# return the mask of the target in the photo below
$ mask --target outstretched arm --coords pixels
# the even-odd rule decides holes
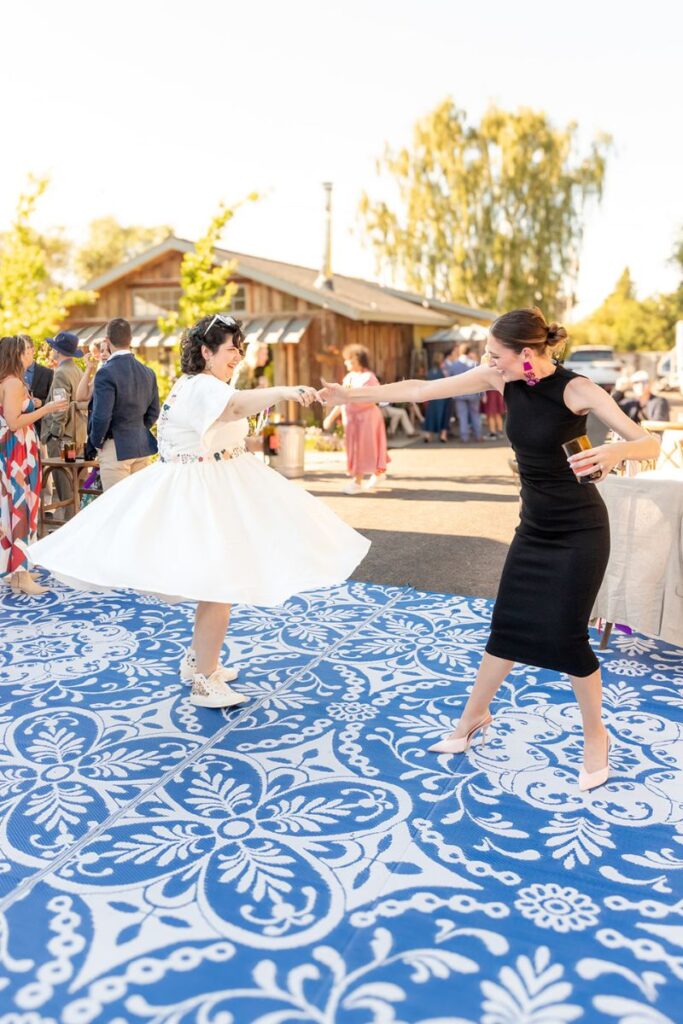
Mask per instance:
[[[423,402],[438,399],[478,393],[489,390],[503,391],[503,381],[499,372],[491,367],[480,366],[456,376],[436,379],[431,381],[421,380],[408,380],[390,384],[355,388],[348,388],[322,380],[323,386],[319,393],[321,399],[325,404],[332,405],[350,403],[405,402]]]
[[[294,387],[257,388],[238,391],[230,398],[220,418],[225,421],[233,421],[257,414],[266,409],[283,401],[292,401],[304,406],[308,406],[319,400],[317,391],[313,388],[304,386]]]
[[[606,391],[593,382],[585,378],[578,377],[568,383],[565,392],[565,402],[572,411],[578,414],[592,412],[607,426],[623,439],[595,447],[571,457],[569,461],[577,476],[583,476],[599,470],[602,475],[597,482],[601,482],[615,466],[624,460],[644,460],[657,458],[660,450],[659,440],[629,418]]]
[[[342,410],[340,406],[334,406],[323,421],[323,429],[327,430],[331,429],[336,420],[341,416]]]

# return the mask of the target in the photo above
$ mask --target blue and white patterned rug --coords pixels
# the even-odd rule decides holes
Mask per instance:
[[[582,1018],[588,1024],[664,1024],[682,1021],[683,939],[683,651],[646,638],[615,635],[604,657],[606,714],[612,737],[613,779],[591,795],[579,795],[580,728],[568,681],[554,673],[517,669],[499,693],[490,741],[463,756],[437,758],[425,749],[457,719],[487,636],[491,602],[350,583],[298,599],[275,611],[236,609],[228,649],[250,704],[226,713],[194,709],[175,673],[191,628],[191,606],[168,607],[146,598],[82,595],[61,589],[36,601],[2,592],[4,646],[0,671],[2,749],[0,755],[0,1024],[417,1024],[562,1024]]]

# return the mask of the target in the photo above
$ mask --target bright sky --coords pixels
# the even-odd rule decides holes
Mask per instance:
[[[318,267],[322,251],[323,179],[335,182],[333,268],[343,273],[372,277],[375,264],[361,237],[356,205],[363,188],[376,193],[375,161],[385,146],[409,143],[413,123],[449,94],[476,120],[491,100],[511,110],[522,105],[545,109],[559,126],[576,119],[586,140],[601,129],[615,136],[603,205],[587,219],[579,285],[580,315],[595,307],[611,289],[624,266],[629,264],[641,295],[673,288],[676,276],[666,263],[683,220],[680,44],[683,37],[683,7],[668,0],[577,0],[559,5],[543,0],[469,0],[191,0],[119,0],[105,5],[94,0],[39,0],[23,3],[2,4],[0,230],[6,228],[28,172],[51,174],[51,188],[41,204],[38,227],[62,225],[78,240],[94,217],[113,213],[122,223],[170,223],[180,235],[193,239],[203,232],[220,199],[235,201],[255,188],[267,197],[240,212],[223,238],[227,248]]]

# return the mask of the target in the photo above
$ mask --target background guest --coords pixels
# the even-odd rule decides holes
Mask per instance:
[[[154,372],[136,359],[130,348],[132,335],[130,323],[122,318],[114,318],[107,326],[106,336],[111,353],[107,361],[94,376],[91,419],[88,439],[91,446],[98,451],[100,474],[103,490],[146,467],[157,450],[157,443],[151,432],[151,428],[158,418],[160,409],[158,388]]]
[[[46,416],[58,415],[67,408],[67,402],[49,402],[37,409],[24,381],[25,372],[34,361],[33,343],[24,336],[10,336],[0,339],[0,576],[10,576],[10,585],[26,594],[35,596],[45,593],[46,589],[37,583],[28,570],[27,546],[36,539],[40,499],[41,475],[39,444],[35,424]]]
[[[651,381],[646,371],[637,371],[632,377],[622,376],[617,381],[612,396],[622,410],[636,423],[640,423],[644,420],[668,421],[671,415],[669,401],[662,396],[653,393]],[[627,394],[631,391],[631,397]]]
[[[111,353],[109,344],[106,338],[89,344],[88,352],[85,357],[85,370],[77,389],[76,398],[79,403],[87,404],[87,435],[84,447],[84,455],[87,460],[93,460],[97,459],[97,453],[88,440],[90,434],[92,415],[92,399],[94,388],[94,380],[96,372],[106,361]],[[99,480],[99,470],[93,470],[95,475]]]
[[[341,414],[344,425],[348,475],[352,478],[343,490],[347,494],[356,494],[364,490],[369,490],[383,483],[388,462],[385,427],[383,417],[375,404],[340,405],[332,409],[322,424],[328,430]],[[343,380],[343,386],[349,388],[360,388],[379,385],[377,378],[369,367],[369,352],[361,345],[349,345],[342,352],[347,372]],[[364,482],[366,473],[370,477]]]
[[[448,431],[452,410],[452,400],[448,398],[442,399],[432,399],[427,403],[425,418],[423,425],[424,434],[423,441],[428,444],[432,438],[432,434],[438,434],[440,442],[445,443],[448,439]],[[427,373],[427,380],[436,380],[448,376],[445,367],[445,358],[443,352],[437,352],[434,356],[432,365]]]
[[[405,407],[389,404],[381,404],[380,410],[385,420],[388,420],[389,426],[388,434],[393,437],[399,427],[403,430],[407,437],[415,435],[415,429],[411,420],[409,413]]]
[[[481,441],[482,434],[479,393],[470,395],[458,396],[455,399],[455,407],[458,421],[461,442],[468,443],[472,435],[476,441]],[[446,364],[446,371],[449,376],[454,376],[470,371],[480,364],[474,356],[474,351],[469,344],[464,343],[459,346],[457,360],[449,359]]]
[[[110,348],[107,339],[90,343],[85,359],[85,369],[76,391],[76,401],[80,403],[87,403],[91,402],[94,386],[94,380],[96,372],[106,361],[110,354]]]
[[[19,335],[30,348],[33,355],[33,360],[24,375],[24,380],[36,408],[42,407],[48,399],[54,375],[54,369],[48,366],[44,366],[39,363],[35,355],[35,347],[32,339],[27,335]],[[35,427],[40,441],[42,441],[42,432],[45,420],[41,419],[36,422]]]
[[[257,341],[252,341],[247,346],[245,357],[236,369],[230,382],[231,386],[239,390],[251,389],[258,386],[263,386],[265,375],[261,372],[268,362],[269,356],[268,344]],[[267,378],[264,383],[267,387]]]
[[[644,420],[669,421],[671,417],[670,404],[666,398],[653,392],[652,382],[646,371],[638,371],[632,375],[631,381],[634,395],[640,406],[640,418],[637,422]]]
[[[503,422],[503,416],[506,410],[503,396],[498,390],[491,390],[483,393],[481,397],[481,406],[486,418],[488,429],[488,439],[492,440],[504,437]]]
[[[77,451],[83,446],[86,436],[86,423],[85,406],[79,408],[76,399],[76,392],[83,373],[73,360],[82,357],[83,353],[78,344],[77,335],[65,331],[56,335],[54,339],[48,338],[47,343],[52,349],[56,366],[49,396],[51,401],[65,399],[67,403],[63,410],[46,416],[42,435],[46,445],[48,457],[57,459],[61,458],[64,445],[71,447]],[[66,501],[72,498],[72,489],[70,479],[65,472],[57,470],[54,474],[55,487],[60,501]],[[63,509],[63,519],[69,519],[74,512],[69,506]]]

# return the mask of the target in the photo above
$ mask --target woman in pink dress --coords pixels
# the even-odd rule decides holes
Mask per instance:
[[[355,494],[381,486],[384,481],[388,461],[386,435],[384,419],[376,404],[337,405],[327,416],[323,425],[328,430],[340,414],[344,425],[348,475],[352,478],[343,490],[347,494]],[[342,352],[347,372],[343,380],[343,386],[349,388],[375,387],[380,383],[369,367],[369,354],[367,349],[360,345],[348,345]]]

